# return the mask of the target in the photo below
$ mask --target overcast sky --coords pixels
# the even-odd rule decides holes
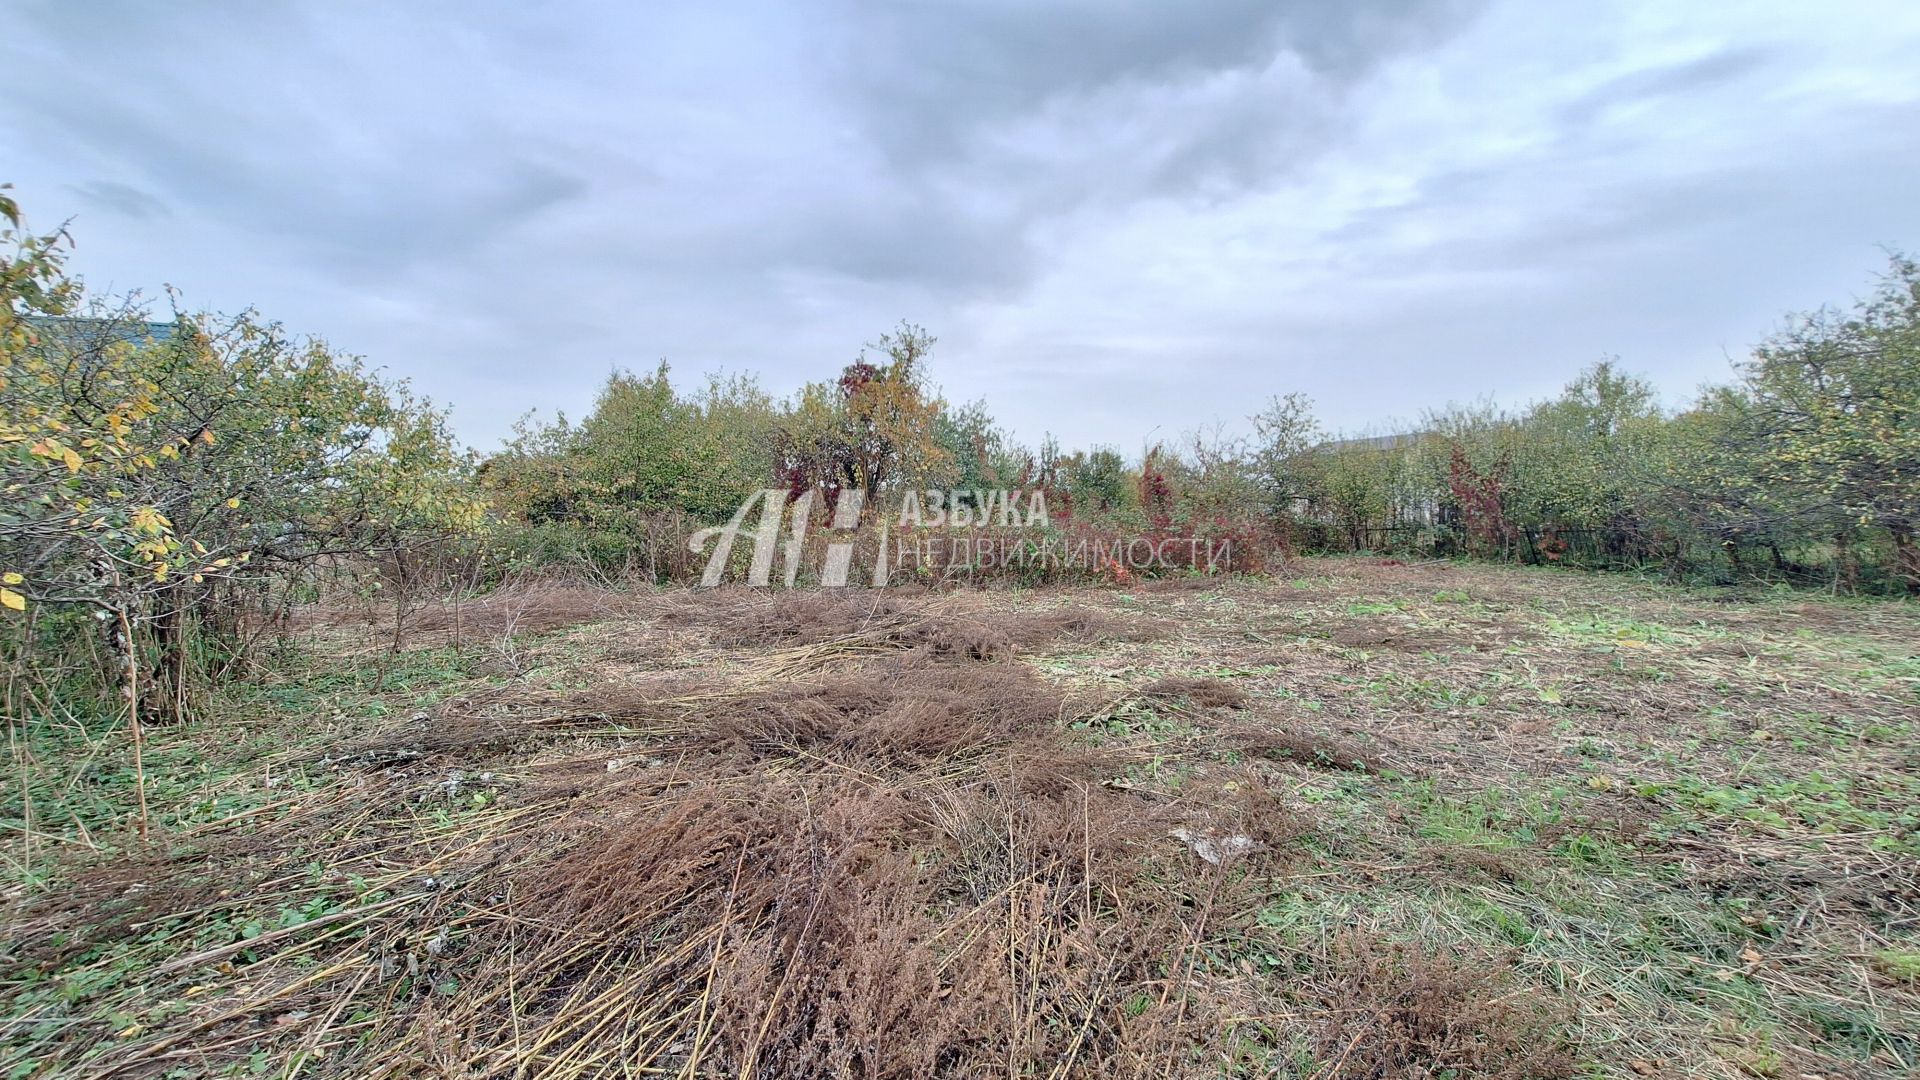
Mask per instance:
[[[1543,397],[1589,361],[1615,354],[1679,403],[1792,310],[1861,295],[1890,247],[1920,248],[1920,4],[1914,0],[1720,3],[1358,0],[1129,2],[802,0],[730,3],[0,3],[0,170],[35,226],[72,219],[76,269],[97,289],[179,287],[193,306],[260,311],[362,356],[451,405],[461,435],[487,449],[530,407],[580,414],[610,368],[669,361],[682,384],[712,370],[755,371],[776,394],[830,374],[902,317],[939,336],[932,374],[951,400],[982,398],[1018,436],[1127,449],[1220,420],[1237,427],[1271,393],[1306,391],[1332,427],[1376,429],[1450,399]]]

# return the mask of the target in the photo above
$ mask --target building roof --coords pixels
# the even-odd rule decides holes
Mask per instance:
[[[1328,440],[1313,448],[1316,452],[1342,452],[1366,450],[1392,450],[1410,448],[1416,445],[1427,436],[1427,432],[1410,432],[1385,435]]]
[[[180,324],[176,322],[159,322],[141,319],[85,316],[30,316],[22,320],[39,335],[72,341],[86,347],[96,347],[123,342],[135,344],[169,340],[179,332]]]

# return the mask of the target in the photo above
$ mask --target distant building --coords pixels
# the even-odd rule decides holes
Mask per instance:
[[[1357,547],[1362,545],[1361,532],[1425,527],[1441,523],[1442,509],[1442,492],[1429,486],[1409,460],[1409,467],[1399,471],[1393,480],[1388,517],[1377,522],[1365,523],[1341,520],[1333,508],[1313,499],[1296,499],[1294,510],[1297,517],[1329,524],[1337,524],[1356,532],[1354,541]],[[1400,454],[1409,457],[1432,435],[1428,431],[1399,433],[1328,440],[1308,450],[1309,454],[1335,456],[1349,454]]]
[[[1411,432],[1374,436],[1358,437],[1326,441],[1314,447],[1311,452],[1318,453],[1338,453],[1354,451],[1411,449],[1419,445],[1430,434],[1425,432]]]
[[[172,339],[181,329],[180,322],[159,322],[141,319],[88,316],[30,316],[22,321],[38,336],[67,346],[74,351],[96,350],[115,344],[125,343],[139,345],[151,342],[162,342]]]

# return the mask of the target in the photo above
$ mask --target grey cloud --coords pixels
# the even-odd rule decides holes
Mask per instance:
[[[898,164],[921,165],[961,155],[982,126],[1035,112],[1060,95],[1089,94],[1115,82],[1168,81],[1264,63],[1277,48],[1277,6],[1261,0],[1233,0],[1212,6],[1199,18],[1166,4],[1103,5],[1071,4],[1040,9],[1013,3],[916,4],[893,7],[856,31],[843,60],[850,97],[867,114],[876,143]]]
[[[1467,21],[1483,4],[1459,0],[1436,4],[1402,0],[1322,0],[1285,4],[1264,0],[1216,0],[1210,3],[1170,4],[1147,0],[1039,5],[999,0],[950,4],[907,4],[864,13],[842,56],[847,88],[858,107],[867,112],[880,145],[900,164],[923,165],[962,155],[982,128],[1039,110],[1059,98],[1091,95],[1116,85],[1176,84],[1224,72],[1262,69],[1283,53],[1299,56],[1313,71],[1335,82],[1349,81],[1404,49],[1425,46]]]
[[[118,163],[176,202],[312,246],[315,255],[354,273],[389,274],[416,261],[466,252],[502,227],[583,194],[587,181],[527,152],[543,150],[476,116],[459,116],[452,124],[424,122],[354,83],[326,53],[279,67],[244,55],[251,35],[284,43],[309,33],[301,19],[275,16],[270,8],[236,14],[205,7],[184,11],[124,7],[111,19],[100,9],[64,5],[30,8],[42,33],[40,66],[4,83],[0,93],[19,122]],[[154,198],[128,200],[129,184],[88,188],[89,200],[122,212],[159,205]]]
[[[1549,154],[1501,166],[1439,173],[1421,186],[1414,200],[1368,212],[1329,234],[1331,241],[1370,253],[1375,275],[1469,275],[1496,271],[1568,276],[1623,252],[1663,250],[1685,255],[1730,250],[1756,241],[1727,234],[1763,228],[1768,237],[1786,236],[1837,221],[1856,221],[1861,243],[1895,239],[1907,221],[1885,212],[1901,179],[1920,167],[1920,148],[1903,134],[1920,127],[1920,101],[1910,104],[1865,107],[1799,135],[1794,153],[1782,155],[1771,142],[1670,163],[1645,146],[1601,141],[1583,144],[1569,134],[1554,143]],[[1433,235],[1432,222],[1466,223],[1487,220],[1493,225]],[[1529,205],[1529,213],[1512,222],[1499,219],[1516,204]],[[1875,217],[1886,221],[1887,236],[1872,234]],[[1657,163],[1662,167],[1651,183],[1645,173]]]
[[[106,209],[125,217],[138,219],[168,216],[170,211],[165,203],[137,187],[111,181],[97,180],[83,184],[73,185],[72,189],[90,204]]]
[[[1017,285],[1030,272],[1034,256],[1022,237],[1019,222],[991,215],[967,213],[956,207],[940,205],[925,196],[913,195],[889,204],[845,206],[822,221],[795,231],[785,246],[790,263],[871,282],[897,282],[1003,291]]]
[[[1431,47],[1470,23],[1484,5],[1477,0],[1422,4],[1398,0],[1277,4],[1264,0],[1226,0],[1194,5],[1077,2],[1050,6],[989,0],[971,3],[864,8],[841,47],[838,89],[897,185],[926,213],[894,232],[873,233],[881,243],[914,248],[939,220],[971,221],[986,228],[985,243],[956,245],[941,261],[952,281],[994,291],[1019,282],[1038,259],[1031,246],[1033,225],[1096,201],[1124,202],[1151,195],[1224,197],[1268,183],[1310,162],[1333,143],[1342,89],[1398,54]],[[969,211],[969,198],[982,189],[1000,194],[1001,212],[985,217]]]
[[[1769,47],[1754,46],[1725,49],[1693,60],[1644,68],[1610,80],[1562,107],[1559,112],[1561,122],[1569,127],[1584,126],[1614,107],[1713,89],[1735,82],[1764,69],[1775,60],[1776,51]]]
[[[379,95],[391,73],[364,86],[355,76],[361,49],[424,47],[445,28],[435,19],[348,19],[349,33],[311,9],[259,8],[238,21],[212,5],[171,12],[44,5],[29,8],[53,70],[91,72],[55,93],[59,78],[24,79],[9,87],[14,109],[50,137],[77,141],[174,199],[302,244],[346,275],[391,279],[428,260],[469,256],[489,237],[587,195],[596,182],[658,187],[666,200],[616,199],[648,220],[617,224],[600,242],[623,244],[642,265],[663,251],[725,269],[744,264],[872,281],[890,278],[995,296],[1020,287],[1038,264],[1035,227],[1097,199],[1118,202],[1153,194],[1229,196],[1306,162],[1328,145],[1335,109],[1327,94],[1379,62],[1463,25],[1476,4],[1409,4],[1398,0],[1290,5],[1228,0],[1194,9],[1156,3],[1033,5],[990,2],[840,10],[838,98],[858,161],[837,166],[847,184],[812,188],[798,174],[818,164],[799,159],[697,191],[662,183],[661,169],[637,163],[605,176],[603,155],[574,155],[564,141],[487,114],[467,94],[466,81],[498,78],[493,59],[599,47],[592,34],[532,33],[525,22],[494,26],[448,56],[428,57],[395,89],[440,99],[434,111]],[[701,201],[764,202],[765,212],[723,223],[702,221]],[[679,106],[670,82],[657,98],[637,83],[636,125]],[[286,63],[261,63],[246,42],[315,42]],[[643,152],[702,155],[697,133],[674,132]],[[164,63],[161,42],[198,52],[191,66]],[[645,31],[647,23],[613,20],[607,31]],[[103,74],[124,69],[138,74],[137,85]]]
[[[1244,414],[1269,392],[1312,391],[1337,425],[1488,391],[1536,393],[1604,351],[1683,383],[1783,307],[1844,295],[1874,264],[1873,243],[1920,245],[1913,201],[1898,186],[1914,172],[1920,17],[1833,0],[1817,13],[1786,2],[1758,17],[1649,0],[1609,0],[1580,23],[1521,0],[1217,0],[967,0],[874,4],[858,0],[544,4],[540,6],[19,2],[0,48],[0,159],[38,222],[77,216],[75,269],[97,281],[188,286],[188,302],[259,308],[387,365],[457,406],[463,432],[485,444],[528,406],[582,406],[609,366],[669,359],[679,374],[753,367],[779,392],[824,373],[904,315],[943,338],[932,373],[956,399],[983,398],[1023,436],[1122,444]]]
[[[1307,164],[1338,142],[1338,103],[1304,94],[1296,79],[1281,77],[1262,80],[1260,84],[1196,114],[1181,136],[1150,168],[1142,188],[1149,192],[1174,195],[1195,193],[1212,198],[1228,198],[1239,192],[1254,190]]]
[[[390,270],[419,259],[460,253],[506,224],[583,194],[587,181],[547,165],[515,156],[485,137],[408,140],[375,162],[339,161],[324,143],[303,140],[301,131],[274,131],[270,125],[240,122],[189,129],[102,98],[56,101],[49,97],[29,96],[17,100],[72,138],[118,160],[179,201],[191,200],[208,213],[310,243],[318,256],[361,270]],[[135,189],[119,185],[113,207],[127,213],[126,193]],[[94,202],[109,197],[93,189]]]

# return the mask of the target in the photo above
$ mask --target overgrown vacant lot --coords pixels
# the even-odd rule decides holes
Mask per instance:
[[[212,717],[148,741],[153,842],[131,842],[131,760],[120,734],[45,723],[17,746],[5,804],[10,875],[0,1072],[16,1076],[806,1076],[1901,1076],[1920,1066],[1920,609],[1779,593],[1731,595],[1561,572],[1305,560],[1275,580],[1154,582],[1131,591],[606,594],[547,585],[424,613],[397,659],[383,658],[392,630],[347,611],[310,612],[274,676],[223,692]]]

